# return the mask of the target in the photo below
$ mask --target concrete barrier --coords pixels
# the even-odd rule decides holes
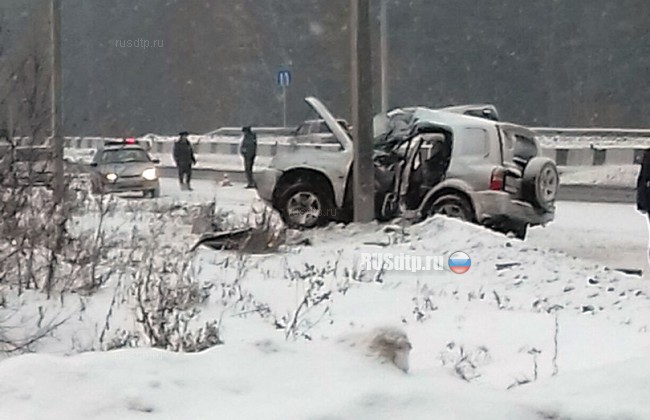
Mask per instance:
[[[549,158],[557,162],[557,149],[553,148],[543,148],[542,151],[542,156]]]
[[[603,146],[591,144],[583,146],[564,146],[563,141],[551,146],[547,144],[542,146],[542,154],[556,161],[559,166],[587,166],[610,165],[624,165],[638,163],[645,150],[643,145],[630,145],[620,144]],[[189,136],[195,147],[196,154],[233,155],[239,155],[240,134],[235,128],[219,130],[219,133],[208,136]],[[326,149],[339,146],[330,144],[301,144],[297,146],[290,145],[286,136],[287,129],[278,129],[268,128],[265,135],[258,136],[258,157],[273,157],[281,150],[299,150],[303,148]],[[65,147],[76,149],[95,149],[108,138],[94,137],[70,137],[65,140]],[[145,139],[151,143],[151,152],[156,153],[172,153],[173,143],[176,137],[169,137],[148,135],[138,140]],[[549,129],[545,131],[555,133],[559,129]],[[574,128],[578,134],[585,132]],[[223,133],[233,133],[229,136],[224,136]]]
[[[635,162],[635,149],[619,148],[613,148],[609,149],[600,149],[605,152],[605,156],[604,163],[607,165],[622,165],[631,164]]]
[[[592,166],[594,163],[594,149],[582,149],[568,149],[568,153],[566,165],[569,166]]]

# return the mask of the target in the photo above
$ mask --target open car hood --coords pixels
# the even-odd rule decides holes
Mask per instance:
[[[351,150],[353,146],[352,139],[340,125],[325,105],[316,98],[314,97],[308,97],[304,99],[310,107],[324,120],[330,130],[344,149]]]

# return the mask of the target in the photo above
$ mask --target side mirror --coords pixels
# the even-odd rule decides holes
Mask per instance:
[[[160,159],[156,158],[151,161],[155,164],[159,164],[160,163]]]
[[[98,166],[97,162],[91,162],[90,165],[92,167],[96,167]]]

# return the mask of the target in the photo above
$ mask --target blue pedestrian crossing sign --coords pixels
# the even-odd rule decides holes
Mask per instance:
[[[291,82],[291,72],[288,70],[279,70],[277,76],[277,81],[278,85],[282,87],[286,87],[290,86]]]

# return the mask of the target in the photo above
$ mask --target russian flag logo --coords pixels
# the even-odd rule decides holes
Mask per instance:
[[[463,274],[470,270],[471,265],[471,261],[470,256],[463,252],[454,252],[449,258],[448,263],[449,269],[453,272],[457,274]]]

